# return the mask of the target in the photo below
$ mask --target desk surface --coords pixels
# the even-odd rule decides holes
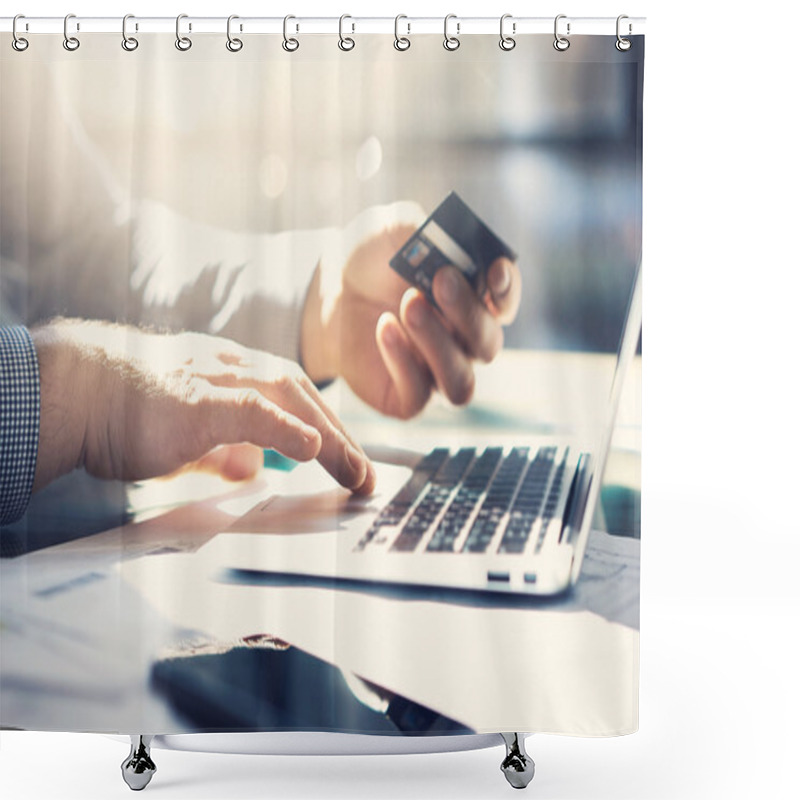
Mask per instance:
[[[290,475],[265,471],[253,482],[236,487],[206,475],[185,475],[170,481],[151,481],[131,493],[139,508],[135,523],[0,563],[0,607],[2,614],[0,725],[45,730],[178,733],[192,731],[147,684],[153,660],[170,649],[223,646],[256,633],[273,635],[344,670],[458,720],[479,732],[519,729],[598,735],[634,730],[637,725],[639,541],[598,532],[592,534],[582,577],[573,593],[555,602],[456,603],[305,586],[238,586],[209,581],[193,552]],[[437,401],[414,424],[382,421],[340,386],[328,391],[331,404],[362,442],[398,443],[425,451],[434,437],[457,441],[465,432],[510,438],[521,427],[543,433],[586,432],[595,425],[613,370],[613,357],[600,355],[505,352],[496,363],[480,369],[475,399],[469,409],[452,409]],[[637,358],[627,380],[609,464],[619,482],[638,487],[640,436],[640,363]],[[157,514],[179,497],[206,499]]]

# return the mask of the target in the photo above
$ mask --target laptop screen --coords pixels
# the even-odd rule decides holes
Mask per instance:
[[[580,532],[577,538],[573,568],[573,579],[577,579],[602,482],[603,474],[607,461],[627,370],[635,355],[640,337],[642,322],[642,269],[640,257],[636,270],[625,321],[618,349],[615,368],[608,399],[606,419],[601,431],[598,445],[593,454],[594,459],[589,488],[580,525]]]

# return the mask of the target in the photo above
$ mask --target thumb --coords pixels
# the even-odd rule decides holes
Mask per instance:
[[[171,474],[175,475],[188,471],[201,471],[215,473],[228,480],[235,481],[245,480],[254,477],[263,464],[263,449],[255,445],[247,443],[222,445],[211,450],[199,459],[184,466]]]

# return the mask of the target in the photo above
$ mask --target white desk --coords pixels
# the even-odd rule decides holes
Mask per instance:
[[[593,532],[582,577],[573,593],[557,602],[471,605],[305,586],[233,586],[209,581],[191,553],[267,493],[301,472],[288,474],[266,471],[253,482],[238,487],[201,474],[151,482],[131,494],[140,504],[173,503],[178,494],[207,498],[160,515],[145,511],[130,525],[0,563],[0,608],[2,612],[0,720],[3,726],[48,730],[180,733],[188,730],[146,685],[150,667],[158,653],[196,638],[230,643],[253,633],[270,633],[344,669],[463,722],[479,732],[507,730],[565,731],[589,735],[627,732],[637,725],[639,541]],[[395,443],[424,452],[437,440],[456,444],[468,434],[509,440],[520,426],[547,434],[592,427],[607,391],[614,359],[608,356],[504,352],[495,364],[480,369],[477,394],[470,409],[451,409],[437,401],[413,424],[381,421],[340,387],[330,387],[328,399],[362,442]],[[608,470],[623,482],[637,486],[640,443],[640,363],[629,373]],[[517,391],[507,391],[512,378]]]

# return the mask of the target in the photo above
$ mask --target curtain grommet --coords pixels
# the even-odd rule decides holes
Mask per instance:
[[[456,22],[456,36],[450,36],[448,32],[448,26],[451,19],[457,19],[456,14],[449,14],[445,17],[444,24],[444,34],[443,47],[450,52],[457,50],[460,46],[460,39],[457,37],[460,32],[460,22]]]
[[[355,41],[351,36],[345,37],[343,34],[343,24],[345,19],[352,19],[351,15],[345,14],[339,18],[339,37],[338,46],[340,50],[348,52],[354,49],[355,45]],[[352,33],[355,33],[355,23],[352,23]]]
[[[128,52],[135,51],[139,45],[138,39],[127,35],[127,23],[129,19],[134,19],[134,15],[130,14],[126,14],[123,18],[122,27],[122,38],[121,47]],[[138,24],[136,28],[138,31]]]
[[[507,19],[512,19],[512,14],[503,14],[500,20],[500,33],[499,48],[507,52],[514,49],[516,45],[516,41],[513,37],[506,34],[504,28],[506,18]],[[516,34],[516,24],[512,21],[512,34]]]
[[[621,52],[626,52],[631,49],[632,43],[630,39],[626,38],[621,35],[621,20],[630,18],[626,15],[621,15],[617,17],[616,26],[616,34],[617,40],[615,44],[616,49]],[[628,32],[630,36],[632,27],[630,22],[628,26],[629,30]]]
[[[70,19],[76,18],[76,15],[70,13],[65,16],[64,21],[64,34],[63,47],[68,51],[73,52],[78,49],[80,45],[80,41],[77,37],[69,35],[68,28],[68,23]],[[79,30],[79,26],[76,22],[76,30]]]
[[[227,36],[226,47],[229,52],[235,53],[241,51],[243,47],[243,41],[239,38],[231,36],[231,24],[234,19],[239,19],[239,15],[232,15],[228,17],[226,34]],[[240,25],[240,31],[242,29]]]
[[[294,52],[299,48],[300,44],[297,38],[287,36],[288,21],[296,19],[296,17],[292,15],[288,15],[284,17],[283,26],[283,39],[282,46],[285,51],[290,52]],[[296,25],[296,30],[299,30],[299,25]]]
[[[555,17],[554,26],[554,40],[553,45],[556,50],[560,52],[566,51],[570,45],[570,40],[567,38],[570,33],[570,22],[567,23],[567,36],[562,36],[559,32],[558,27],[560,19],[565,19],[568,17],[564,14],[560,14]]]
[[[24,15],[19,14],[14,16],[12,26],[12,48],[18,52],[23,52],[28,48],[29,44],[27,39],[18,35],[17,30],[17,23],[19,19],[25,19]]]
[[[410,37],[409,39],[408,36],[402,37],[399,34],[399,21],[402,19],[408,19],[406,15],[402,14],[396,16],[395,20],[394,31],[395,38],[394,41],[394,46],[396,50],[403,52],[409,49],[411,45]],[[406,33],[410,34],[410,23],[407,23],[408,32]]]
[[[176,38],[175,45],[177,49],[183,52],[188,51],[192,46],[192,40],[187,36],[183,36],[180,31],[180,20],[188,18],[188,14],[179,14],[176,19]],[[191,23],[188,28],[191,32]]]

